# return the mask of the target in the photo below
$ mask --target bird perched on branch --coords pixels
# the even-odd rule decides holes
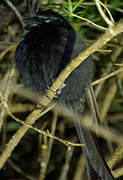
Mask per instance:
[[[23,82],[24,86],[40,93],[43,95],[46,95],[48,89],[56,79],[68,63],[73,59],[81,52],[86,48],[80,36],[76,33],[72,27],[62,16],[55,12],[51,10],[43,11],[40,10],[36,11],[36,5],[37,1],[35,0],[34,1],[28,0],[28,4],[29,12],[30,17],[24,19],[26,27],[29,31],[25,36],[16,49],[15,60],[16,67],[19,73],[19,79]],[[96,106],[94,104],[95,101],[92,87],[90,85],[92,80],[93,74],[93,62],[89,56],[85,61],[80,64],[69,76],[65,81],[63,86],[57,93],[54,99],[57,103],[61,104],[66,107],[71,111],[81,116],[81,118],[77,118],[74,122],[78,135],[81,144],[82,143],[86,145],[82,149],[86,158],[88,174],[90,180],[101,180],[102,177],[105,180],[112,180],[114,179],[100,151],[97,143],[97,139],[96,135],[92,133],[88,130],[81,126],[81,122],[83,119],[86,120],[86,111],[90,111],[91,117],[93,121],[97,121],[96,111],[95,110]]]

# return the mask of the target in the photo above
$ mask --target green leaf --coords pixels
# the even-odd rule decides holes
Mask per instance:
[[[72,13],[73,12],[77,9],[76,8],[80,5],[80,3],[84,1],[85,0],[80,0],[74,5]]]
[[[72,4],[71,0],[68,0],[69,11],[72,13]]]

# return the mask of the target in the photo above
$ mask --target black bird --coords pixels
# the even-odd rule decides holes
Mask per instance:
[[[36,13],[36,1],[28,0],[29,11],[30,17],[26,18],[24,21],[27,26],[26,27],[29,31],[25,36],[18,46],[16,50],[15,57],[15,64],[18,71],[20,80],[23,82],[24,86],[45,95],[48,89],[52,84],[54,80],[58,77],[59,73],[64,69],[67,64],[81,52],[86,48],[80,36],[76,33],[72,27],[62,16],[55,12],[50,10],[44,11],[38,10]],[[95,115],[94,106],[94,100],[93,90],[90,84],[92,80],[93,74],[93,62],[89,56],[85,61],[81,63],[79,67],[74,70],[65,81],[63,86],[60,91],[57,92],[57,96],[53,100],[60,104],[61,104],[79,115],[84,119],[86,119],[86,110],[90,110],[94,122],[98,120]],[[105,180],[112,180],[114,179],[99,149],[97,142],[97,137],[92,133],[86,129],[81,126],[80,119],[76,119],[74,122],[78,135],[80,142],[86,144],[82,149],[86,159],[88,172],[90,180],[101,180],[102,177]],[[87,102],[90,102],[90,106],[89,106]]]

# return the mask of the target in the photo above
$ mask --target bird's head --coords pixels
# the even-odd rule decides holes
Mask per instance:
[[[24,19],[24,23],[26,24],[26,28],[28,29],[32,27],[39,27],[48,25],[50,28],[50,25],[54,26],[58,26],[63,27],[68,29],[72,27],[71,26],[67,21],[67,20],[62,17],[62,16],[55,12],[51,10],[42,11],[41,9],[37,9],[36,6],[36,2],[38,1],[34,0],[33,3],[31,0],[27,0],[28,4],[29,13],[29,17],[25,18]]]

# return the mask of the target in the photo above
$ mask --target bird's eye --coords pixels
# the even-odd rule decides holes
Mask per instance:
[[[46,23],[50,23],[52,21],[50,19],[46,19],[45,22]]]

